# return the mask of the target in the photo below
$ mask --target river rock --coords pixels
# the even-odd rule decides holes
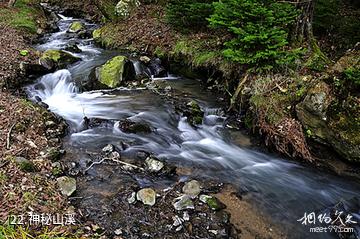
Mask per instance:
[[[35,169],[35,165],[29,160],[23,157],[16,157],[15,156],[14,161],[22,171],[27,172],[33,172]]]
[[[150,63],[151,60],[152,59],[147,56],[141,56],[139,59],[140,61],[146,64]]]
[[[194,204],[190,196],[188,195],[183,195],[175,199],[175,203],[173,205],[175,209],[176,210],[181,211],[179,210],[195,209]]]
[[[71,42],[73,43],[69,43],[64,49],[64,50],[74,53],[81,53],[82,51],[75,42]]]
[[[108,154],[112,153],[115,149],[115,147],[111,144],[106,145],[103,149],[102,147],[102,152],[106,154]]]
[[[156,193],[153,189],[149,188],[144,188],[137,192],[136,196],[137,200],[142,202],[143,204],[152,206],[155,205],[156,201]]]
[[[69,65],[81,60],[80,58],[76,57],[71,54],[61,50],[46,50],[43,54],[39,60],[39,64],[41,65],[50,71],[53,70],[66,68]]]
[[[132,11],[139,7],[140,5],[140,1],[138,0],[120,0],[117,4],[115,8],[115,11],[116,15],[124,19],[129,17]]]
[[[155,59],[151,59],[151,60],[147,65],[150,71],[152,76],[155,77],[166,77],[168,75],[167,72],[166,68],[163,66],[162,61],[158,58],[153,58]]]
[[[183,113],[187,118],[189,124],[193,125],[193,126],[201,124],[203,120],[204,113],[196,101],[193,100],[187,103]]]
[[[119,122],[119,127],[123,132],[128,133],[150,133],[152,132],[151,128],[148,124],[141,122],[134,122],[127,119],[126,119]]]
[[[106,88],[115,88],[125,84],[124,82],[135,79],[135,70],[132,62],[128,60],[126,56],[117,56],[108,61],[103,65],[99,67],[95,68],[95,80],[102,86]],[[89,79],[93,78],[94,74]]]
[[[49,69],[40,64],[34,64],[26,62],[21,62],[20,65],[20,69],[27,77],[31,78],[35,78],[45,74],[50,73]]]
[[[145,161],[146,167],[148,171],[153,172],[157,172],[161,171],[164,167],[165,166],[163,162],[160,161],[152,156],[148,157]]]
[[[73,33],[79,33],[81,31],[85,29],[85,28],[83,23],[79,21],[76,21],[72,23],[71,24],[69,28],[68,32]]]
[[[212,210],[216,211],[221,210],[225,208],[225,205],[218,200],[217,198],[212,196],[206,195],[202,194],[204,195],[200,195],[199,200],[204,203],[206,203]]]
[[[200,184],[197,180],[193,180],[186,183],[185,184],[182,189],[183,193],[190,196],[191,198],[195,198],[199,195],[201,191]]]
[[[76,180],[73,178],[65,176],[64,176],[57,179],[57,183],[60,189],[62,194],[65,196],[71,196],[76,190]]]

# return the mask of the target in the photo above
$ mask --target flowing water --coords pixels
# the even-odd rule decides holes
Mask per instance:
[[[131,145],[124,153],[133,154],[140,150],[152,152],[160,158],[179,166],[192,167],[194,176],[230,182],[240,190],[248,192],[251,197],[252,203],[272,217],[273,221],[277,223],[285,230],[291,230],[290,237],[297,238],[336,238],[336,234],[326,233],[304,233],[310,229],[297,221],[306,213],[319,212],[339,202],[353,200],[351,205],[356,209],[352,212],[354,217],[360,217],[359,207],[360,185],[349,180],[302,166],[296,163],[240,145],[224,126],[225,118],[213,94],[202,90],[199,82],[181,77],[171,77],[152,80],[166,80],[174,89],[185,92],[197,101],[206,113],[202,125],[196,129],[190,126],[185,119],[176,113],[173,105],[163,98],[149,90],[120,88],[115,90],[82,92],[78,89],[78,82],[86,80],[92,68],[105,62],[119,52],[108,51],[95,47],[89,39],[72,39],[66,32],[69,25],[75,19],[63,17],[59,24],[60,31],[48,36],[43,44],[37,46],[38,50],[61,49],[71,41],[77,41],[83,53],[75,54],[83,60],[67,69],[57,71],[39,78],[37,82],[27,88],[28,96],[34,100],[37,95],[48,105],[50,110],[61,116],[69,123],[71,132],[64,142],[66,148],[77,152],[77,157],[85,157],[88,151],[99,151],[108,143],[119,145],[121,141],[126,142]],[[147,122],[157,129],[149,135],[125,134],[113,124],[82,130],[82,121],[84,117],[117,120],[128,118]],[[95,27],[86,22],[88,28]],[[140,63],[135,62],[135,68]]]

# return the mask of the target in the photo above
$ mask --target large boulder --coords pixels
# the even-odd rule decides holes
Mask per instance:
[[[87,88],[115,88],[123,85],[127,81],[135,79],[135,70],[132,62],[128,60],[126,56],[116,56],[108,61],[103,65],[94,69],[94,70],[90,76],[89,83]]]
[[[117,4],[115,8],[115,11],[116,15],[124,19],[128,18],[133,10],[139,7],[140,5],[140,1],[138,0],[120,0]]]
[[[39,60],[39,64],[49,70],[54,70],[66,68],[69,65],[81,60],[81,58],[76,57],[69,53],[61,50],[46,50],[43,54]]]
[[[348,160],[360,162],[360,136],[355,128],[358,128],[357,123],[355,121],[357,116],[351,116],[348,109],[356,107],[356,103],[345,103],[349,100],[342,101],[342,106],[340,111],[332,109],[334,107],[340,102],[332,95],[331,88],[327,83],[321,81],[311,89],[310,89],[304,100],[296,107],[297,116],[305,128],[308,136],[309,136],[319,142],[330,146],[336,150],[341,155]],[[354,110],[355,114],[360,114],[358,110]],[[360,106],[357,107],[360,111]]]

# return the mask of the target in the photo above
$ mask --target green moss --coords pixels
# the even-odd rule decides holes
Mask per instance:
[[[165,50],[158,46],[157,46],[154,52],[155,55],[160,58],[165,58],[167,54]]]
[[[77,21],[73,22],[70,26],[69,31],[71,32],[75,32],[75,33],[80,31],[84,29],[84,27],[83,23],[79,21]]]
[[[42,58],[47,58],[53,60],[54,62],[58,62],[61,58],[61,51],[57,50],[47,50],[47,52],[46,50],[42,56]]]
[[[127,59],[125,56],[117,56],[105,63],[99,70],[99,78],[101,83],[111,88],[113,88],[119,86],[122,80],[122,76],[124,72],[125,64],[125,63]]]
[[[311,55],[305,64],[306,67],[314,71],[316,71],[320,72],[325,70],[331,63],[331,62],[324,53],[323,53],[318,45],[314,39],[312,42],[312,53]]]
[[[96,41],[100,39],[101,37],[101,28],[97,29],[95,29],[92,34],[94,40]]]
[[[35,7],[34,1],[24,0],[17,0],[14,8],[0,8],[0,23],[10,24],[11,26],[18,29],[25,30],[30,33],[36,33],[37,29],[37,20],[42,18],[41,10]]]

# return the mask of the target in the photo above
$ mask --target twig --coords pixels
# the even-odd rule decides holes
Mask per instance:
[[[128,163],[112,158],[105,158],[111,160],[118,163],[122,164],[126,166],[132,167],[136,169],[138,169],[142,171],[145,171],[145,169],[135,165]]]
[[[11,133],[13,129],[16,124],[16,121],[10,128],[7,135],[7,143],[6,148],[9,149],[10,149],[10,143]]]
[[[94,165],[100,164],[106,159],[108,158],[103,158],[103,159],[97,162],[93,162],[88,168],[84,170],[84,173],[91,169]]]

